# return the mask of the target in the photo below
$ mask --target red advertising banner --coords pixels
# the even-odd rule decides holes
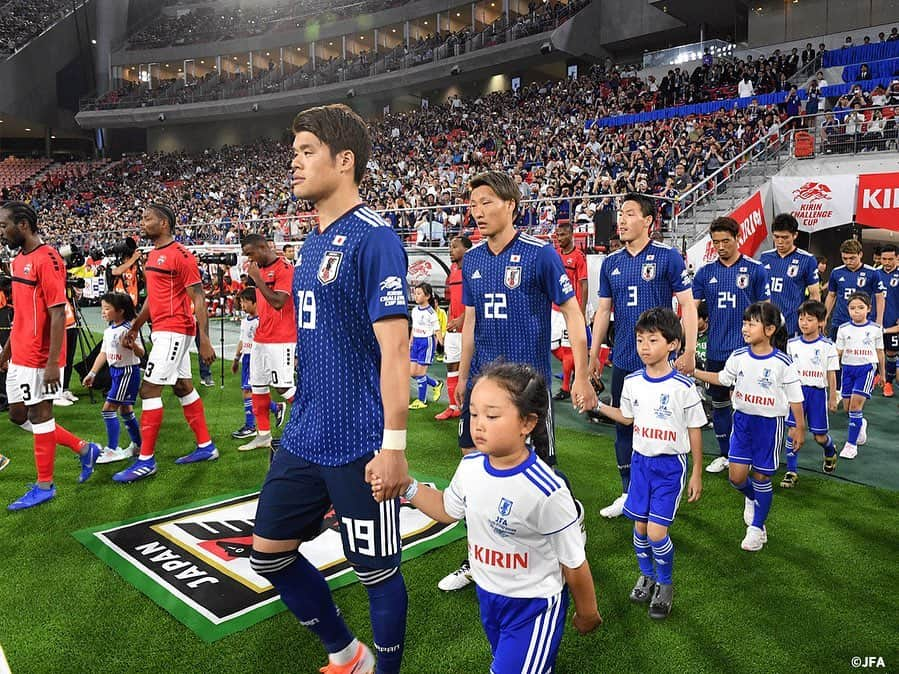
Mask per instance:
[[[860,224],[891,230],[899,231],[899,172],[885,173],[863,174],[858,176],[857,207],[855,220]]]
[[[768,231],[761,196],[762,191],[758,190],[730,214],[740,225],[739,248],[742,253],[753,257],[767,237]],[[708,235],[707,235],[687,251],[688,262],[696,269],[703,264],[717,259],[717,253]]]

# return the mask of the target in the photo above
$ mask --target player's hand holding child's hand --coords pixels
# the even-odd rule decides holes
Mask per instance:
[[[575,612],[572,618],[572,624],[580,635],[585,635],[590,633],[597,629],[603,622],[601,617],[598,612],[592,615],[583,616]]]

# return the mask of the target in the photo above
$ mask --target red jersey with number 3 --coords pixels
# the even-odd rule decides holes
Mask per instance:
[[[50,353],[50,307],[65,306],[67,301],[65,293],[66,279],[65,265],[59,253],[48,245],[42,244],[29,253],[20,253],[11,261],[12,285],[12,297],[14,309],[14,316],[10,337],[12,347],[11,362],[22,367],[43,368],[47,366]],[[57,364],[64,367],[66,350],[64,336]]]
[[[150,317],[153,332],[170,332],[193,336],[195,332],[195,320],[192,300],[186,291],[188,287],[201,283],[198,265],[196,259],[190,251],[178,242],[172,242],[159,248],[154,248],[149,252],[145,271],[147,290],[147,300],[150,306]]]
[[[257,310],[259,317],[259,324],[255,336],[254,341],[258,343],[293,343],[297,342],[295,311],[292,296],[292,288],[294,268],[283,258],[279,257],[269,265],[259,269],[263,281],[270,290],[287,295],[286,301],[280,310],[274,308],[261,294],[257,292]]]
[[[448,319],[451,320],[458,318],[464,314],[464,305],[462,299],[462,271],[460,266],[455,263],[451,263],[450,272],[446,281],[447,294],[449,299],[449,308]]]

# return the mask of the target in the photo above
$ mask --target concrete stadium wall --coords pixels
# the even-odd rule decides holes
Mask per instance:
[[[834,33],[845,34],[869,27],[899,22],[899,2],[895,0],[802,0],[798,3],[767,0],[752,5],[763,7],[762,13],[749,12],[748,40],[750,45],[766,45],[810,38]],[[861,36],[855,35],[855,44],[861,44]],[[876,42],[876,29],[870,36]]]

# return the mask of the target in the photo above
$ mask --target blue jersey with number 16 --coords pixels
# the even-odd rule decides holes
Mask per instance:
[[[379,320],[395,316],[407,317],[406,254],[398,236],[380,217],[368,208],[360,205],[340,217],[323,232],[314,229],[305,239],[294,274],[293,289],[297,323],[297,387],[290,418],[282,437],[281,448],[312,463],[325,466],[345,465],[379,449],[383,433],[383,408],[380,390],[380,350],[372,325]]]
[[[474,349],[470,371],[469,385],[484,366],[501,357],[507,361],[529,364],[539,370],[549,386],[551,379],[550,351],[551,347],[551,312],[553,303],[560,305],[575,296],[570,280],[555,249],[547,242],[519,232],[501,252],[494,254],[485,242],[466,252],[463,270],[463,305],[475,308]]]

